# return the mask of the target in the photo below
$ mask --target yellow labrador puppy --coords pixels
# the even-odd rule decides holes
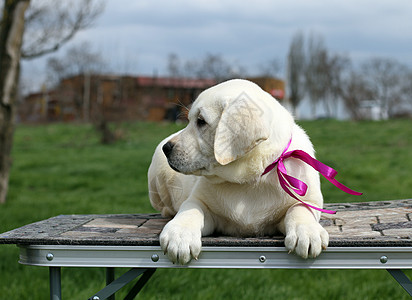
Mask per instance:
[[[307,206],[323,207],[323,200],[318,172],[298,159],[290,158],[283,162],[288,174],[306,183],[308,187],[306,194],[301,198],[305,203],[300,202],[290,196],[282,187],[276,169],[262,176],[266,168],[286,151],[300,149],[314,157],[313,147],[307,135],[295,122],[291,114],[270,95],[255,84],[245,80],[230,80],[210,88],[201,93],[194,103],[189,113],[189,122],[186,128],[162,141],[156,149],[148,173],[149,190],[151,205],[165,216],[175,216],[172,220],[166,224],[160,236],[161,247],[173,263],[187,264],[192,258],[197,259],[201,251],[201,237],[217,232],[228,235],[241,236],[255,236],[272,235],[279,231],[286,235],[285,244],[286,248],[305,258],[318,256],[327,247],[329,238],[326,230],[319,224],[320,212]]]

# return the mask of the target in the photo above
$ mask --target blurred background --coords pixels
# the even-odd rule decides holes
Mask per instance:
[[[255,1],[176,1],[65,1],[53,7],[45,0],[33,0],[26,14],[28,19],[24,36],[21,84],[21,109],[18,116],[24,121],[89,120],[97,103],[104,111],[111,110],[113,119],[115,110],[121,120],[128,110],[128,119],[155,120],[172,117],[173,112],[166,113],[172,103],[179,101],[186,105],[195,98],[200,91],[215,83],[231,78],[248,78],[254,80],[293,110],[296,116],[301,119],[331,118],[344,119],[384,119],[410,115],[412,108],[411,92],[412,38],[412,4],[406,0],[386,2],[366,1]],[[79,16],[83,17],[77,29],[75,22]],[[68,40],[58,40],[68,36]]]

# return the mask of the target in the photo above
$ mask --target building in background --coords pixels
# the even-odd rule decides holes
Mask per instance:
[[[248,80],[252,81],[258,85],[264,90],[280,101],[285,100],[285,82],[282,80],[275,78],[271,77],[267,77],[263,76],[265,77],[256,77],[248,78]]]
[[[186,110],[202,91],[216,84],[214,79],[202,79],[132,76],[103,75],[91,74],[82,74],[64,79],[54,89],[48,90],[43,87],[41,92],[31,94],[25,97],[19,107],[19,120],[23,122],[81,121],[98,121],[102,119],[109,121],[134,120],[160,121],[165,120],[175,121],[185,117]],[[266,77],[248,78],[259,85],[266,91],[279,100],[284,99],[284,81],[273,78]]]
[[[387,120],[389,117],[388,111],[385,109],[380,105],[379,101],[375,100],[365,100],[360,102],[359,113],[362,119],[378,121],[379,120]]]

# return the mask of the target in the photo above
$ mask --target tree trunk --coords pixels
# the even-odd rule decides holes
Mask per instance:
[[[311,118],[314,119],[318,118],[317,117],[316,115],[317,107],[317,102],[316,102],[312,99],[310,99],[311,114]]]
[[[20,54],[23,34],[24,32],[24,14],[29,4],[30,0],[9,0],[4,1],[3,16],[0,28],[0,203],[4,203],[7,195],[11,162],[11,155],[14,127],[14,117],[18,85],[20,66]]]

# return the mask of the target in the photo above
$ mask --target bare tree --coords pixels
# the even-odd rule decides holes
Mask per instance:
[[[98,51],[93,50],[89,42],[84,42],[68,49],[63,56],[55,56],[48,59],[46,71],[47,72],[48,82],[52,85],[57,85],[63,78],[76,75],[103,72],[106,66],[102,57]]]
[[[287,61],[287,82],[289,98],[295,115],[297,107],[298,106],[305,94],[304,89],[304,74],[305,66],[304,43],[304,37],[302,32],[298,32],[293,38],[289,49]]]
[[[103,83],[99,74],[103,73],[106,66],[102,57],[98,51],[94,51],[89,43],[84,42],[67,50],[64,56],[50,58],[47,62],[47,69],[49,82],[55,82],[55,92],[58,94],[61,101],[67,101],[69,106],[74,107],[78,120],[81,116],[84,122],[92,121],[97,131],[101,137],[101,143],[108,144],[115,142],[116,137],[109,127],[108,115],[107,109],[102,99],[102,95]],[[83,97],[65,97],[73,87],[62,84],[63,79],[68,77],[80,75],[83,80]],[[91,94],[93,90],[98,96],[97,101],[91,101]]]
[[[329,117],[330,116],[336,117],[337,115],[338,101],[341,95],[342,83],[343,77],[347,70],[351,68],[351,63],[349,58],[338,54],[329,54],[325,52],[323,64],[323,69],[326,74],[326,78],[327,82],[325,86],[325,96],[322,100],[326,111]]]
[[[20,66],[20,58],[22,41],[24,30],[24,14],[29,4],[29,1],[17,0],[9,0],[4,3],[2,15],[2,19],[0,25],[0,79],[0,204],[5,202],[8,189],[9,174],[11,163],[11,153],[13,138],[13,132],[14,128],[13,123],[18,86],[18,82]]]
[[[409,68],[405,77],[403,77],[402,84],[402,96],[403,94],[402,101],[402,110],[404,110],[396,113],[399,115],[407,115],[412,116],[412,70]]]
[[[90,104],[91,79],[93,74],[101,74],[106,68],[103,58],[98,51],[94,51],[88,42],[84,42],[68,49],[64,55],[51,57],[47,62],[47,66],[46,70],[49,84],[48,88],[53,87],[60,100],[66,99],[65,95],[71,95],[70,91],[74,88],[62,84],[63,79],[66,78],[78,75],[82,75],[84,82],[84,86],[83,97],[69,97],[66,101],[71,106],[75,107],[76,114],[78,119],[82,116],[84,121],[89,122],[91,102]]]
[[[201,61],[194,59],[192,60],[188,60],[183,64],[182,68],[182,74],[184,77],[195,78],[199,78],[203,76],[201,71],[199,71],[201,68]]]
[[[279,60],[280,59],[273,58],[275,59],[272,59],[267,63],[260,67],[262,75],[270,77],[274,77],[276,78],[280,77],[280,73],[282,69],[282,66]]]
[[[237,77],[239,72],[236,67],[228,63],[221,55],[215,54],[207,54],[203,60],[199,65],[199,69],[197,71],[197,77],[202,78],[212,78],[219,82],[230,78]]]
[[[307,51],[307,63],[305,69],[305,87],[311,101],[312,111],[312,115],[316,116],[316,108],[318,103],[322,103],[326,114],[328,117],[337,116],[338,101],[341,93],[342,83],[342,77],[344,73],[350,66],[350,61],[348,58],[338,54],[331,54],[327,49],[321,36],[312,33],[309,37]]]
[[[180,59],[176,53],[170,53],[168,56],[168,64],[167,62],[168,75],[176,78],[181,77],[182,70],[180,69],[182,68],[181,64]]]
[[[313,33],[309,37],[308,43],[307,54],[307,62],[305,70],[305,86],[306,90],[311,102],[312,112],[313,118],[316,114],[316,108],[317,104],[325,98],[327,94],[328,78],[327,71],[328,53],[326,48],[322,37]]]
[[[214,79],[218,82],[228,79],[238,77],[242,77],[246,72],[244,68],[240,65],[227,62],[220,54],[207,54],[203,59],[194,59],[185,61],[181,61],[176,54],[170,54],[168,58],[168,72],[170,76],[194,78],[207,78]]]
[[[369,87],[365,77],[361,73],[354,70],[350,70],[346,76],[342,78],[340,86],[340,94],[346,108],[350,114],[352,119],[356,120],[360,120],[366,117],[362,114],[362,110],[360,109],[362,101],[369,99],[372,99],[373,95],[372,91]]]
[[[408,70],[405,65],[402,64],[395,60],[386,58],[371,58],[362,65],[362,70],[364,75],[368,80],[367,82],[370,88],[373,92],[373,96],[374,100],[378,101],[380,105],[382,113],[387,113],[389,117],[393,115],[396,110],[397,105],[401,103],[404,96],[404,78],[407,78]]]
[[[102,2],[90,0],[80,0],[75,2],[59,1],[35,2],[28,11],[26,17],[27,21],[25,29],[25,14],[31,0],[8,0],[3,3],[0,27],[0,146],[0,203],[5,203],[7,194],[11,161],[11,154],[14,126],[14,115],[16,107],[17,89],[19,80],[20,58],[34,58],[56,50],[69,40],[79,31],[89,26],[103,10]]]
[[[104,9],[105,1],[87,0],[63,1],[37,0],[33,0],[33,3],[26,13],[26,29],[24,35],[22,51],[22,57],[26,59],[32,59],[56,51],[63,45],[74,37],[76,33],[91,26]]]

